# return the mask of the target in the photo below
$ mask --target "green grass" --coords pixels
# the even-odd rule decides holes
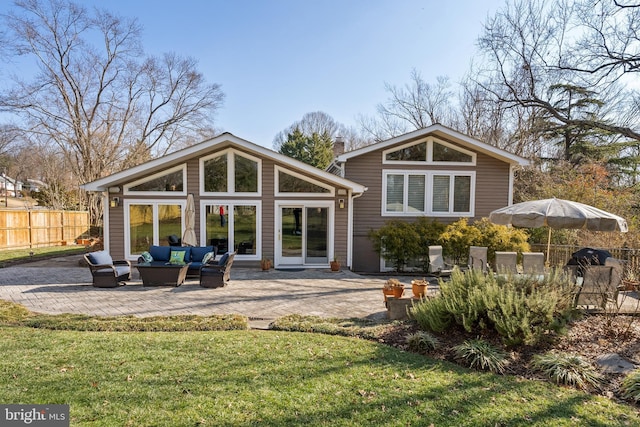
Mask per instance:
[[[5,263],[25,261],[35,260],[45,258],[57,256],[65,256],[84,253],[86,252],[85,246],[77,245],[71,245],[67,246],[56,246],[27,249],[12,249],[0,251],[0,263]],[[29,252],[34,252],[32,257]]]
[[[577,391],[548,384],[476,372],[365,340],[308,333],[250,331],[170,333],[158,332],[95,332],[53,331],[19,327],[0,327],[3,356],[0,364],[3,386],[0,390],[0,401],[8,403],[66,403],[70,405],[72,426],[186,426],[311,425],[315,426],[408,425],[477,426],[488,425],[611,426],[638,423],[635,409]]]

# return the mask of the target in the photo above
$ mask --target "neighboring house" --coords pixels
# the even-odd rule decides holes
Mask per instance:
[[[357,248],[350,265],[354,271],[371,272],[383,271],[391,269],[375,252],[368,236],[370,230],[380,228],[387,220],[398,219],[412,221],[421,216],[432,218],[444,223],[451,223],[463,217],[473,220],[488,216],[491,211],[512,204],[514,167],[530,165],[528,160],[477,140],[441,125],[435,125],[339,155],[329,170],[349,180],[365,185],[368,190],[354,201],[353,218],[353,247]]]
[[[364,186],[274,152],[225,132],[215,138],[81,186],[88,191],[95,191],[104,193],[104,227],[105,246],[115,258],[137,259],[139,254],[154,244],[167,245],[169,235],[181,236],[185,228],[185,207],[188,194],[193,194],[196,208],[195,229],[200,245],[216,244],[220,251],[238,250],[234,265],[257,266],[262,258],[270,258],[276,268],[310,267],[327,268],[334,256],[341,260],[344,267],[352,248],[350,222],[353,207],[351,201],[366,190]]]
[[[0,191],[4,196],[5,192],[8,196],[14,197],[18,196],[19,192],[22,191],[22,182],[17,180],[13,178],[8,177],[6,174],[2,173],[0,177]]]
[[[471,220],[488,216],[490,211],[512,203],[513,171],[516,166],[528,165],[529,161],[439,125],[429,127],[353,151],[339,154],[328,173],[227,133],[201,143],[82,186],[85,190],[104,192],[105,247],[116,257],[134,260],[152,244],[168,244],[169,235],[183,235],[187,194],[193,194],[196,204],[195,231],[201,245],[216,244],[220,251],[237,250],[236,262],[240,265],[257,267],[262,258],[272,259],[275,268],[327,268],[335,256],[344,266],[363,273],[388,270],[383,261],[374,251],[367,234],[394,217],[410,221],[423,215],[447,223],[466,216]]]

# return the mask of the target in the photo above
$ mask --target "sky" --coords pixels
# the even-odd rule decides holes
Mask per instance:
[[[310,112],[323,111],[340,123],[358,128],[358,116],[375,116],[376,106],[388,98],[384,83],[400,87],[409,83],[412,70],[416,69],[426,82],[435,83],[437,76],[448,76],[453,83],[459,81],[468,70],[476,49],[476,41],[487,18],[504,5],[504,0],[465,0],[457,1],[425,0],[138,0],[80,0],[83,4],[103,7],[121,16],[137,18],[143,27],[143,44],[147,54],[171,52],[195,58],[207,82],[220,84],[226,100],[216,116],[217,128],[271,149],[275,136]],[[6,12],[9,1],[3,0],[0,12]]]

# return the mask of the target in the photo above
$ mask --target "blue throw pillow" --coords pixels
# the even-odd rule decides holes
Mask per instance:
[[[226,263],[229,256],[229,252],[227,252],[221,257],[218,263],[219,266],[224,266]]]
[[[106,251],[95,251],[97,252],[92,252],[87,255],[92,264],[101,265],[113,265],[113,261],[111,255]]]

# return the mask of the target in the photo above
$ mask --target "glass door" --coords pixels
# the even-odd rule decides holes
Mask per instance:
[[[306,237],[305,264],[328,264],[329,260],[328,255],[328,209],[325,207],[307,207],[305,210],[305,235]]]
[[[281,207],[280,210],[279,238],[280,242],[280,252],[279,263],[285,265],[303,265],[303,244],[304,238],[303,211],[303,207]]]

